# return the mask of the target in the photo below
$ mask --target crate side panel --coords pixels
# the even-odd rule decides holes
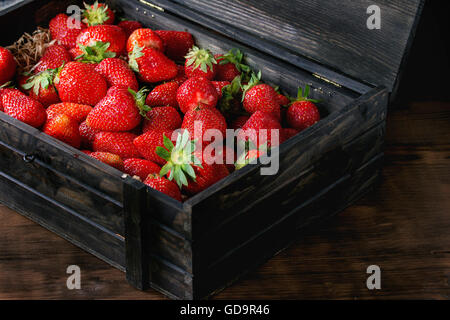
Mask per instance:
[[[103,195],[80,185],[75,181],[60,173],[47,167],[37,160],[28,163],[23,160],[23,155],[7,147],[0,140],[0,170],[20,181],[24,184],[42,194],[72,209],[81,215],[104,227],[122,235],[124,234],[123,211],[122,205]]]
[[[121,270],[125,270],[125,248],[123,238],[109,231],[104,229],[100,226],[90,222],[69,209],[24,185],[19,181],[0,172],[0,202],[51,231],[57,234],[63,238]]]
[[[237,280],[246,273],[256,268],[294,242],[306,229],[310,229],[312,225],[330,218],[342,210],[371,189],[380,177],[383,155],[377,156],[355,172],[353,176],[346,175],[308,201],[290,212],[286,218],[259,234],[218,261],[208,269],[194,276],[194,298],[204,298],[216,293]]]
[[[325,156],[316,163],[312,164],[300,177],[289,181],[268,193],[262,198],[248,206],[243,208],[235,208],[239,217],[210,230],[201,238],[196,240],[193,245],[195,254],[196,272],[208,268],[210,264],[263,230],[283,219],[285,215],[292,211],[300,203],[304,203],[322,190],[327,188],[331,181],[335,181],[346,174],[350,174],[371,159],[382,152],[386,124],[383,122],[343,147],[348,157],[345,164],[340,162],[339,166],[333,165],[334,157]],[[211,214],[214,214],[214,208],[211,208]]]

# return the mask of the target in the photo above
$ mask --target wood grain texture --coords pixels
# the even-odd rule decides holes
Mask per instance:
[[[338,70],[357,79],[376,85],[384,85],[392,91],[395,87],[405,54],[409,49],[423,4],[422,0],[376,1],[381,10],[381,30],[369,30],[365,24],[369,16],[366,9],[375,3],[369,0],[350,1],[294,0],[289,1],[253,0],[156,0],[152,2],[159,4],[169,12],[173,12],[245,43],[250,43],[255,47],[297,65],[296,54],[309,58],[330,68]]]
[[[416,298],[427,299],[449,299],[450,252],[450,218],[448,214],[450,210],[450,146],[447,138],[450,133],[450,103],[414,103],[401,110],[393,111],[388,119],[386,156],[381,185],[357,203],[314,231],[304,235],[289,248],[231,287],[218,294],[216,299],[384,299]],[[0,207],[0,299],[62,299],[93,299],[97,298],[124,299],[165,299],[162,295],[153,290],[141,292],[130,287],[124,278],[124,274],[9,209]],[[378,264],[382,271],[382,291],[368,291],[365,285],[367,265]],[[67,290],[65,269],[72,264],[80,265],[82,272],[82,289],[78,291]]]

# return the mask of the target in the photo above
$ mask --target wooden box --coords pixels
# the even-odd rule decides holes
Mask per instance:
[[[200,1],[164,0],[119,0],[108,2],[126,17],[138,20],[151,28],[160,29],[186,30],[192,33],[199,45],[220,53],[236,47],[246,52],[248,65],[261,70],[265,81],[276,84],[294,96],[298,86],[311,85],[313,98],[321,100],[322,120],[280,146],[280,170],[276,176],[261,176],[259,164],[247,166],[183,203],[174,200],[61,142],[0,112],[0,201],[20,213],[126,273],[127,280],[138,289],[154,288],[172,298],[195,299],[208,297],[258,266],[287,246],[315,222],[331,217],[356,200],[373,186],[379,176],[382,164],[386,114],[390,93],[395,93],[401,71],[423,5],[422,1],[380,1],[381,30],[367,28],[372,1],[343,1],[297,0],[293,1],[219,0]],[[59,1],[37,0],[13,7],[0,15],[0,30],[10,30],[1,34],[0,45],[11,44],[24,32],[48,23],[49,19],[75,1]]]

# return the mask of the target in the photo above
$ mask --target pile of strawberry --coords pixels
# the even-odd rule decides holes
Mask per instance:
[[[74,28],[67,15],[61,13],[51,20],[49,29],[55,44],[51,45],[29,74],[16,74],[16,61],[9,51],[0,47],[0,95],[0,111],[41,130],[45,133],[83,151],[92,157],[141,180],[147,185],[180,201],[187,196],[195,195],[228,175],[235,169],[233,165],[215,163],[209,164],[199,156],[208,143],[199,143],[190,138],[196,121],[202,122],[202,130],[217,129],[226,137],[226,129],[242,129],[237,138],[250,141],[253,149],[240,156],[248,163],[263,154],[271,144],[270,134],[264,141],[259,141],[257,133],[262,129],[278,130],[280,144],[321,119],[313,100],[308,99],[308,87],[295,99],[288,98],[269,85],[262,83],[260,74],[255,74],[243,62],[243,54],[234,48],[225,54],[213,55],[209,50],[196,47],[190,32],[154,30],[143,27],[138,21],[122,21],[114,26],[115,13],[104,4],[94,3],[83,10],[83,21],[78,21],[79,27]],[[223,147],[219,156],[225,158],[236,151]],[[18,89],[11,87],[10,81],[15,79]],[[172,132],[180,129],[181,133],[173,138]],[[142,87],[143,83],[152,88]]]

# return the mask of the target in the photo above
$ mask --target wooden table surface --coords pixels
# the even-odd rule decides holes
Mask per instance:
[[[410,104],[403,108],[390,112],[388,120],[386,158],[382,182],[375,190],[331,220],[303,236],[292,246],[240,281],[217,295],[216,299],[370,299],[376,298],[450,299],[450,103],[424,102]],[[162,295],[153,290],[141,293],[129,286],[123,273],[7,208],[0,205],[0,299],[165,299]],[[68,290],[66,286],[66,268],[70,265],[78,265],[81,269],[81,290]],[[366,286],[368,265],[378,265],[381,269],[381,290],[369,291]]]

